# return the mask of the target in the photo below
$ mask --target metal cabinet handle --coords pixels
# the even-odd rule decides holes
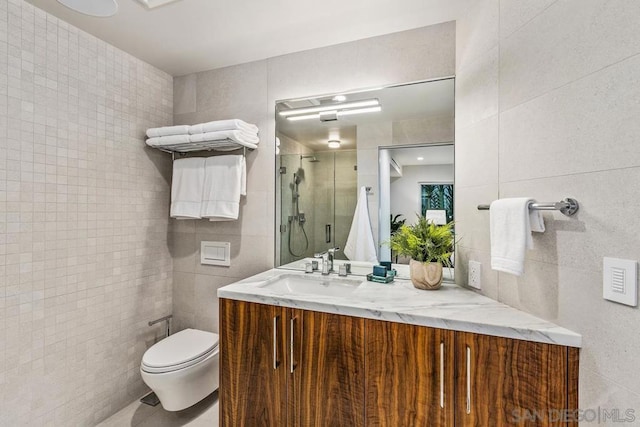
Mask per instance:
[[[290,373],[294,373],[294,327],[295,317],[292,317],[290,321]]]
[[[277,370],[278,365],[277,356],[277,331],[278,317],[280,316],[274,316],[273,319],[273,370]]]
[[[466,349],[466,413],[469,414],[471,413],[471,349],[467,344]]]
[[[442,341],[440,344],[440,407],[444,409],[444,373],[445,369],[444,364],[444,344]]]

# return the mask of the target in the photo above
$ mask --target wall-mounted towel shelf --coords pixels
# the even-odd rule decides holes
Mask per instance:
[[[257,148],[256,144],[238,142],[230,139],[223,140],[196,142],[191,142],[176,144],[157,146],[152,146],[152,147],[168,153],[184,153],[200,151],[233,151],[241,149],[250,150]]]
[[[168,126],[146,129],[146,144],[151,147],[172,154],[175,159],[175,153],[185,153],[207,151],[217,151],[228,152],[242,149],[244,154],[249,150],[255,150],[259,141],[258,134],[259,130],[257,126],[238,119],[226,119],[191,125],[182,125]]]
[[[540,203],[533,203],[529,205],[529,209],[540,210],[558,210],[563,214],[567,216],[572,216],[578,211],[579,207],[577,200],[570,198],[566,198],[560,202]],[[477,208],[479,210],[490,210],[490,205],[483,204],[485,205],[478,205]]]

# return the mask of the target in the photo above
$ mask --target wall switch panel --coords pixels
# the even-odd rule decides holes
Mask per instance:
[[[230,266],[230,242],[221,242],[201,241],[201,264],[210,265]]]
[[[481,289],[481,263],[477,261],[469,261],[468,272],[468,285],[476,289]]]
[[[627,260],[605,257],[603,265],[603,298],[608,300],[635,307],[637,304],[637,262],[633,260]]]

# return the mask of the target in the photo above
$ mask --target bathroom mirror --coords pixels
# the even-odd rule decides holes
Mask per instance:
[[[386,243],[392,230],[391,215],[403,215],[396,220],[405,219],[409,225],[417,214],[427,214],[434,218],[453,218],[452,203],[449,211],[433,204],[437,201],[453,198],[454,79],[444,79],[280,101],[276,103],[276,267],[303,269],[305,260],[334,246],[342,249],[335,254],[336,261],[348,259],[342,250],[348,238],[361,186],[365,189],[377,260],[391,260],[391,253]]]

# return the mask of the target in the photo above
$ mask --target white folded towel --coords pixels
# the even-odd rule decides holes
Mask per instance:
[[[151,128],[146,131],[146,135],[150,138],[184,134],[188,134],[190,126],[188,125],[178,125],[176,126],[171,126],[155,128]]]
[[[533,249],[532,231],[539,232],[544,232],[544,222],[540,211],[529,209],[529,205],[536,201],[530,198],[498,199],[490,204],[490,210],[491,265],[492,269],[520,276],[524,273],[525,254],[527,249]]]
[[[205,177],[205,158],[197,157],[192,158],[178,159],[173,162],[173,172],[171,192],[171,198],[170,217],[180,219],[196,219],[201,218],[201,209]]]
[[[360,191],[348,238],[344,249],[344,253],[350,260],[355,261],[377,262],[375,242],[373,237],[369,214],[366,188],[363,186]]]
[[[232,130],[242,130],[248,133],[258,134],[258,128],[255,124],[250,124],[238,119],[231,119],[229,120],[222,120],[193,125],[189,127],[188,133],[192,134]]]
[[[163,136],[150,138],[146,140],[147,145],[154,147],[160,147],[168,145],[181,144],[190,142],[190,136],[187,134],[180,134],[182,135],[177,135]]]
[[[212,221],[219,221],[234,220],[238,218],[240,197],[243,191],[243,180],[247,181],[243,176],[246,169],[243,165],[245,160],[243,155],[226,155],[222,156],[216,156],[207,158],[205,164],[205,171],[204,188],[201,212],[201,217],[208,218]]]
[[[220,131],[194,134],[189,136],[189,141],[194,143],[198,142],[230,139],[239,143],[259,144],[259,139],[256,135],[242,131],[236,130],[227,130],[225,131]]]

